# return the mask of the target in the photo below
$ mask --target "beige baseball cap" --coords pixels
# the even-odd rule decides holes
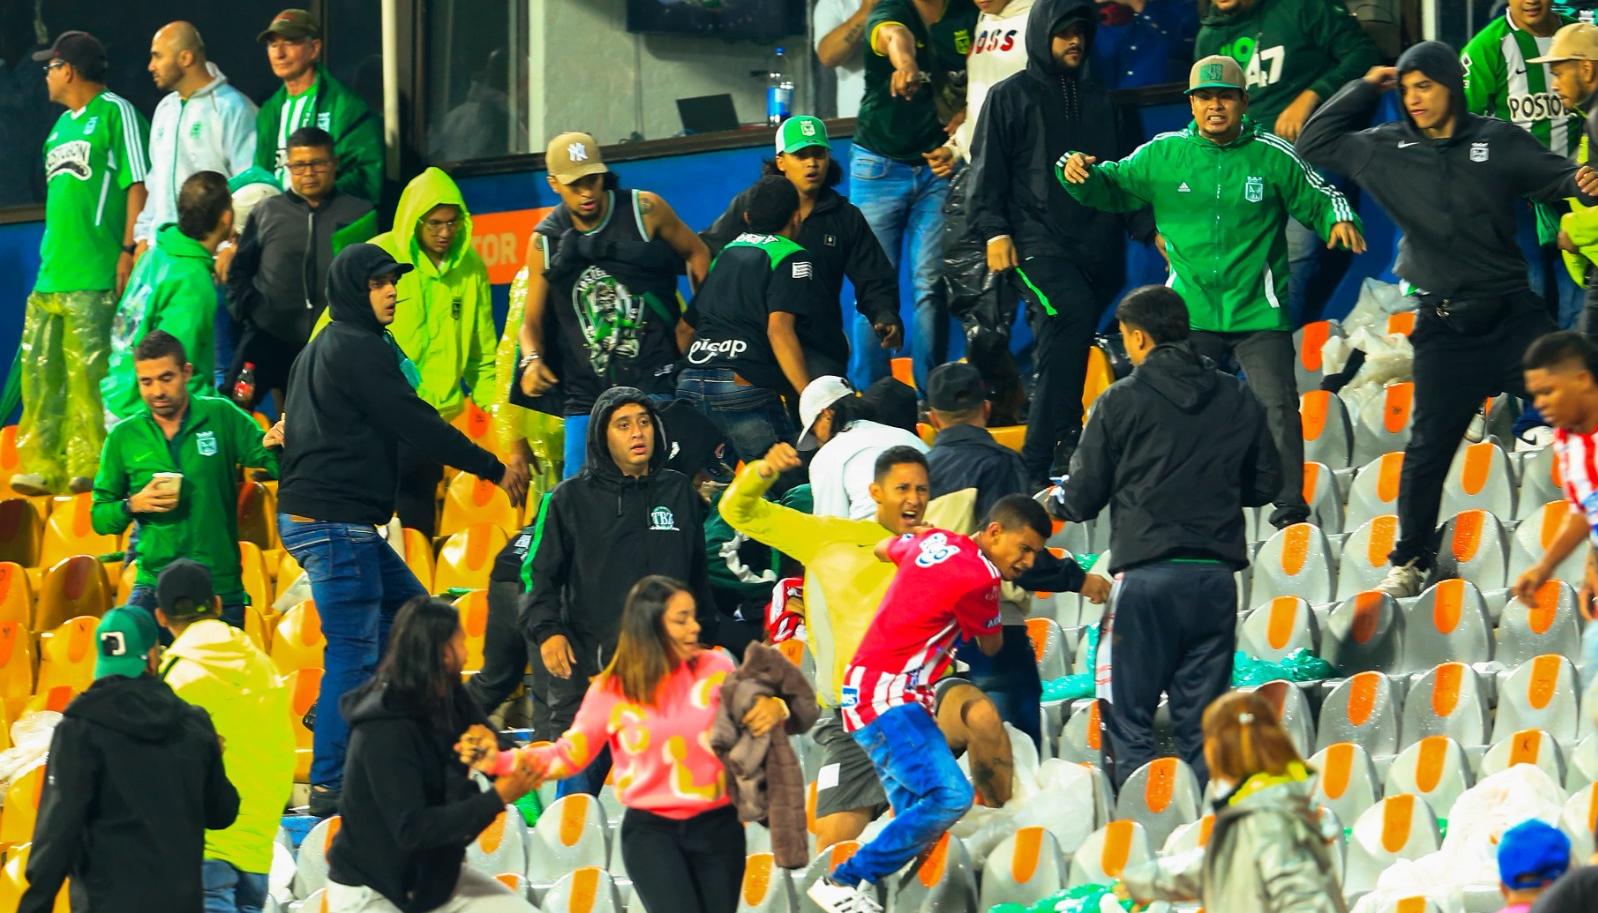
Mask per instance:
[[[1598,62],[1598,26],[1578,22],[1564,26],[1557,31],[1551,44],[1548,54],[1528,60],[1527,63],[1541,64],[1574,60],[1585,60]]]
[[[609,172],[608,168],[603,162],[598,143],[590,134],[579,132],[567,132],[554,137],[547,146],[545,160],[547,173],[562,184],[570,184],[586,176]]]
[[[1198,59],[1191,68],[1186,95],[1201,89],[1233,89],[1246,92],[1246,85],[1242,71],[1237,61],[1227,55],[1213,55]]]

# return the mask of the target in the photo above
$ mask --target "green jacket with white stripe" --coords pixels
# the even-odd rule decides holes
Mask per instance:
[[[1192,122],[1185,131],[1160,133],[1120,161],[1094,164],[1086,184],[1066,183],[1062,169],[1069,152],[1056,163],[1055,173],[1067,191],[1082,204],[1107,211],[1131,211],[1151,205],[1172,269],[1169,285],[1185,299],[1194,331],[1243,332],[1290,329],[1290,317],[1284,306],[1288,298],[1289,272],[1285,227],[1290,217],[1314,228],[1323,239],[1339,221],[1362,225],[1345,197],[1304,163],[1289,144],[1245,117],[1239,137],[1222,146],[1201,136]]]

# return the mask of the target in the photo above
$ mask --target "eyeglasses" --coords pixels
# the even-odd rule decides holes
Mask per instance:
[[[327,159],[319,159],[305,162],[292,162],[286,164],[287,170],[295,174],[304,174],[310,172],[321,172],[329,170],[333,163]]]
[[[440,234],[456,230],[460,222],[459,218],[447,220],[424,220],[422,224],[423,228],[430,233],[435,234]]]
[[[66,61],[59,59],[53,59],[42,67],[42,69],[47,75],[50,71],[64,67],[67,65]]]

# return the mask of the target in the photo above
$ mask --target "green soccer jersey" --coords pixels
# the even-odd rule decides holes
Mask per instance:
[[[1465,71],[1465,95],[1469,111],[1510,121],[1527,130],[1546,147],[1567,157],[1576,150],[1582,133],[1580,116],[1566,108],[1553,86],[1549,67],[1545,64],[1526,64],[1528,60],[1548,54],[1553,39],[1536,37],[1515,25],[1506,12],[1487,25],[1465,47],[1460,59]]]
[[[913,0],[879,0],[869,16],[867,32],[868,47],[865,53],[865,88],[853,141],[868,151],[911,165],[925,165],[922,154],[939,146],[948,138],[940,122],[934,97],[946,89],[955,74],[964,71],[978,15],[972,0],[945,0],[942,15],[930,26],[923,22]],[[878,29],[893,22],[907,28],[916,41],[916,64],[930,81],[909,99],[892,97],[891,84],[894,68],[886,54],[874,50]]]
[[[35,288],[39,293],[114,289],[116,267],[126,230],[128,188],[145,180],[149,167],[147,152],[149,123],[128,101],[109,91],[103,91],[81,109],[62,113],[43,145],[46,187],[46,227],[40,249],[41,263]]]
[[[286,165],[286,153],[289,137],[301,127],[316,126],[328,130],[328,123],[317,123],[317,100],[319,80],[301,94],[287,96],[282,104],[277,127],[277,149],[276,174],[282,187],[286,189],[290,187],[288,171]]]

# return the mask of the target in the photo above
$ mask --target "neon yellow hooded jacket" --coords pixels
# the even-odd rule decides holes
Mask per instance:
[[[1560,217],[1559,229],[1569,237],[1580,252],[1561,250],[1562,259],[1568,271],[1578,286],[1585,286],[1587,270],[1592,265],[1598,265],[1598,207],[1590,207],[1582,204],[1579,198],[1573,197],[1567,199],[1571,210]],[[1583,130],[1574,159],[1578,165],[1590,163],[1589,138]]]

